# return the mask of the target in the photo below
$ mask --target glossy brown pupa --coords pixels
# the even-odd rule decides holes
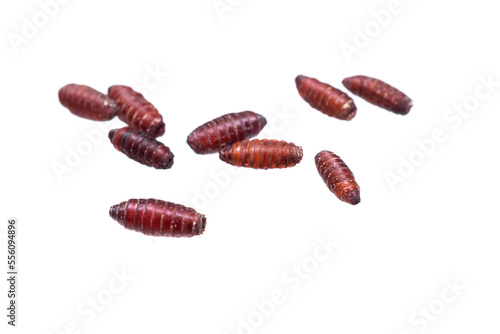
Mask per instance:
[[[109,138],[114,146],[118,151],[122,152],[130,158],[142,164],[158,169],[168,169],[172,167],[174,160],[174,156],[168,147],[154,138],[141,131],[135,130],[125,126],[124,128],[111,130],[109,133]]]
[[[349,121],[356,115],[357,110],[353,100],[345,93],[325,83],[321,82],[316,79],[308,77],[299,74],[295,79],[299,95],[314,108],[331,117]]]
[[[239,167],[247,167],[257,169],[264,169],[283,168],[295,166],[301,161],[303,154],[302,148],[294,144],[283,141],[265,139],[261,140],[257,139],[253,139],[235,143],[230,145],[223,145],[220,150],[219,155],[221,160],[229,164]]]
[[[140,232],[146,235],[172,237],[190,237],[202,234],[204,232],[206,224],[206,217],[193,209],[182,205],[155,199],[131,199],[110,207],[109,213],[111,217],[127,229]]]
[[[115,101],[108,96],[95,90],[89,86],[73,84],[68,84],[60,89],[58,93],[60,103],[65,107],[69,109],[71,113],[80,117],[96,121],[105,121],[110,120],[117,115],[119,108]]]
[[[200,154],[208,154],[218,152],[221,144],[231,144],[237,142],[256,136],[263,128],[267,123],[266,117],[251,111],[244,111],[242,112],[225,114],[199,126],[188,135],[187,140],[188,145],[192,148],[195,153]]]
[[[119,107],[118,117],[133,129],[142,131],[153,137],[158,137],[163,135],[165,131],[165,124],[161,115],[155,107],[143,97],[143,95],[135,91],[131,87],[120,85],[110,86],[108,90],[108,95],[116,102]]]
[[[315,164],[320,175],[327,186],[340,200],[348,203],[354,205],[358,204],[360,201],[360,189],[351,171],[340,157],[334,153],[329,151],[320,151],[315,157]]]
[[[358,96],[375,105],[400,115],[404,115],[408,114],[413,105],[412,100],[402,92],[390,85],[378,79],[360,75],[344,79],[342,83],[349,91]]]

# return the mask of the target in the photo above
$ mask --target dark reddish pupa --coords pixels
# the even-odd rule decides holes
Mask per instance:
[[[223,145],[220,150],[219,155],[221,160],[229,164],[239,167],[248,167],[256,169],[264,169],[283,168],[295,166],[301,161],[303,154],[302,148],[294,144],[283,141],[263,139],[264,140],[254,139],[235,143],[231,145]]]
[[[315,162],[317,169],[327,186],[340,200],[348,203],[354,205],[358,204],[360,201],[360,190],[359,186],[356,182],[353,174],[341,158],[332,152],[328,151],[320,151],[315,157]]]
[[[110,216],[127,229],[136,231],[147,235],[173,237],[190,237],[202,234],[204,232],[206,224],[206,217],[193,209],[182,205],[155,199],[131,199],[111,207],[109,211]]]
[[[139,93],[127,86],[111,86],[108,90],[108,95],[115,100],[119,107],[118,117],[133,129],[142,131],[153,137],[158,137],[163,135],[165,131],[165,125],[162,117],[158,110]]]
[[[65,107],[69,109],[71,113],[80,117],[97,121],[105,121],[110,120],[116,116],[119,109],[115,101],[108,96],[95,90],[89,86],[73,84],[68,84],[60,89],[58,93],[60,103]]]
[[[172,167],[174,155],[167,146],[146,134],[146,133],[126,127],[124,128],[111,130],[109,133],[109,137],[112,143],[117,150],[122,152],[130,158],[142,164],[159,169],[168,169]]]
[[[378,79],[359,75],[344,79],[342,83],[349,91],[371,103],[385,109],[400,115],[404,115],[408,114],[413,104],[412,100],[406,95],[397,89],[386,83]]]
[[[338,89],[331,86],[316,79],[308,77],[299,74],[295,79],[299,95],[314,108],[331,117],[349,121],[356,115],[357,110],[353,100],[346,94]]]
[[[231,144],[237,142],[256,136],[263,128],[267,123],[266,117],[251,111],[244,111],[242,112],[225,114],[199,126],[188,135],[187,140],[188,145],[192,148],[195,153],[200,154],[206,154],[218,152],[221,144]]]

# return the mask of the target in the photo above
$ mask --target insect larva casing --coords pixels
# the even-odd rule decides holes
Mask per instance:
[[[353,100],[346,94],[338,89],[331,86],[316,79],[307,77],[302,75],[296,76],[296,84],[300,96],[314,108],[331,117],[349,121],[356,115],[357,110]]]
[[[162,117],[158,110],[139,93],[127,86],[111,86],[108,90],[108,95],[113,99],[114,99],[119,107],[118,117],[132,128],[146,133],[153,137],[158,137],[163,135],[165,131],[165,125]]]
[[[408,114],[413,104],[412,100],[406,95],[392,86],[378,79],[359,75],[344,79],[342,82],[345,87],[354,94],[373,104],[397,114],[404,115]]]
[[[320,151],[315,157],[315,164],[320,175],[330,190],[332,192],[341,200],[350,204],[355,205],[360,202],[360,189],[351,171],[340,157],[332,152],[328,151]]]
[[[264,140],[254,139],[235,143],[230,145],[223,145],[220,150],[219,155],[221,160],[229,164],[239,167],[248,167],[256,169],[264,169],[283,168],[295,166],[301,161],[303,154],[302,148],[294,144],[283,141],[263,139]]]
[[[110,216],[127,229],[140,232],[146,235],[174,237],[190,237],[204,233],[206,222],[206,217],[193,209],[182,205],[155,199],[131,199],[111,207],[109,211]]]
[[[266,117],[251,111],[244,111],[242,112],[225,114],[199,126],[188,135],[187,140],[188,145],[198,154],[206,154],[218,152],[219,148],[222,144],[229,144],[244,140],[255,136],[260,132],[267,123]]]
[[[59,99],[62,105],[70,110],[70,112],[80,117],[97,121],[105,121],[110,120],[116,116],[119,108],[115,101],[108,96],[95,90],[92,88],[84,85],[68,84],[60,89],[58,93]]]
[[[143,132],[126,127],[124,128],[111,130],[109,133],[109,137],[112,143],[117,150],[122,152],[130,158],[142,164],[159,169],[167,169],[172,167],[174,155],[167,146]]]

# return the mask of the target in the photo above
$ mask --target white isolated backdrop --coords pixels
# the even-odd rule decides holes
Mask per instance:
[[[12,329],[2,314],[2,333],[262,333],[492,333],[500,331],[499,219],[497,207],[500,73],[498,66],[500,57],[498,12],[491,1],[458,2],[412,1],[259,1],[255,0],[153,1],[31,1],[3,2],[0,8],[3,35],[1,71],[2,110],[1,259],[6,262],[5,234],[7,217],[19,218],[18,328]],[[106,138],[108,129],[124,126],[118,119],[103,124],[75,117],[59,104],[57,90],[68,83],[87,84],[105,93],[111,84],[133,85],[161,111],[166,123],[166,134],[160,138],[176,156],[171,170],[157,170],[138,164],[115,150]],[[266,116],[270,124],[261,136],[294,142],[305,149],[302,163],[286,170],[231,169],[215,155],[197,156],[184,141],[193,128],[224,113],[252,110]],[[354,97],[359,112],[350,123],[327,117],[311,107],[298,96],[293,78],[302,73],[342,89],[342,78],[359,74],[380,78],[407,93],[416,104],[407,116],[397,116]],[[108,216],[109,206],[133,198],[156,198],[191,206],[208,217],[205,234],[188,239],[153,238],[126,230]],[[355,207],[339,201],[324,185],[314,166],[314,154],[325,149],[338,153],[353,171],[361,188],[361,203]],[[427,142],[437,130],[441,139],[424,157],[415,141]],[[387,172],[397,175],[399,167],[404,175],[392,188],[386,180]],[[2,305],[6,305],[6,280],[1,280]],[[411,157],[418,164],[404,169],[400,164]],[[348,44],[357,49],[349,57],[341,50]],[[69,168],[59,177],[54,168],[62,164]],[[87,154],[79,159],[68,155],[79,149]],[[358,32],[367,29],[371,36],[363,39]],[[488,92],[482,80],[494,81]],[[382,16],[383,26],[375,20],[374,12]],[[29,30],[30,21],[40,27]]]

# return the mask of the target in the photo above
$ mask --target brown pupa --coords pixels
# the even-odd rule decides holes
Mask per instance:
[[[192,148],[195,153],[200,154],[206,154],[218,152],[221,144],[231,144],[237,142],[256,136],[263,128],[267,123],[265,117],[257,113],[250,111],[244,111],[242,112],[225,114],[199,126],[188,135],[187,140],[188,145]]]
[[[327,186],[340,200],[348,203],[354,205],[358,204],[360,201],[360,189],[351,171],[340,157],[332,152],[328,151],[320,151],[315,157],[315,162],[317,169]]]
[[[109,137],[112,143],[117,150],[122,152],[130,158],[142,164],[158,169],[168,169],[172,167],[174,155],[167,146],[146,134],[146,133],[126,127],[124,128],[111,130],[109,133]]]
[[[295,79],[299,95],[314,108],[331,117],[349,121],[356,115],[357,110],[353,100],[346,94],[338,89],[331,86],[316,79],[308,77],[299,74]]]
[[[256,169],[264,169],[283,168],[295,166],[301,161],[303,154],[302,148],[294,144],[283,141],[263,139],[264,140],[254,139],[235,143],[231,145],[223,145],[218,153],[221,160],[229,164],[239,167],[248,167]]]
[[[111,217],[127,229],[136,231],[147,235],[173,237],[190,237],[202,234],[204,232],[206,224],[206,217],[193,209],[182,205],[155,199],[132,199],[110,207],[109,213]]]
[[[359,75],[344,79],[342,83],[349,91],[358,96],[375,105],[400,115],[404,115],[408,114],[413,105],[412,100],[406,95],[397,89],[386,83],[378,79]]]
[[[89,86],[73,84],[68,84],[60,89],[58,93],[60,103],[65,107],[69,109],[71,113],[80,117],[96,121],[105,121],[110,120],[117,115],[119,108],[115,101],[108,96],[95,90]]]
[[[127,86],[121,86],[118,85],[109,87],[108,94],[112,99],[114,99],[119,107],[118,117],[133,129],[142,131],[153,137],[158,137],[163,135],[165,131],[165,125],[162,117],[158,110],[139,93]]]

